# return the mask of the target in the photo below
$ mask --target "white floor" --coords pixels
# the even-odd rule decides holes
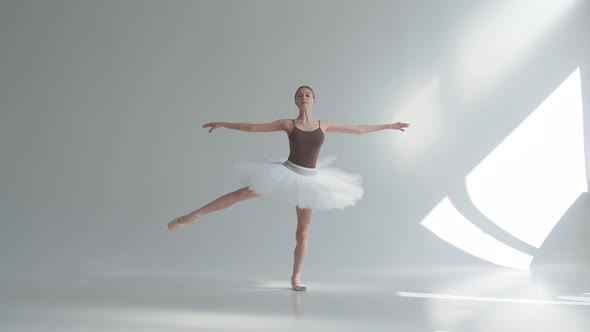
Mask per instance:
[[[590,266],[562,264],[526,272],[493,267],[483,268],[453,268],[389,272],[385,271],[360,271],[354,276],[350,275],[312,280],[304,280],[309,288],[307,292],[293,292],[287,280],[233,279],[227,276],[201,276],[170,278],[143,277],[83,280],[38,280],[2,281],[0,288],[0,331],[167,331],[395,331],[414,332],[536,331],[590,332]]]

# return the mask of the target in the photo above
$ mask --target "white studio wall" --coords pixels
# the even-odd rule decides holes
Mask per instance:
[[[365,135],[328,134],[321,154],[337,156],[336,167],[364,175],[365,198],[352,209],[314,213],[306,270],[319,274],[345,271],[388,270],[451,264],[488,264],[495,259],[483,258],[423,226],[425,222],[441,228],[450,216],[433,219],[441,202],[451,202],[464,222],[523,255],[527,269],[541,253],[545,259],[557,250],[562,258],[581,254],[566,247],[573,234],[586,234],[588,169],[590,50],[587,35],[590,13],[584,0],[547,0],[533,6],[530,1],[297,1],[50,1],[0,2],[0,207],[2,222],[0,244],[4,277],[47,276],[99,276],[205,274],[215,272],[285,275],[290,273],[296,221],[294,212],[259,198],[207,216],[198,224],[169,233],[166,222],[240,186],[232,166],[237,161],[288,155],[288,141],[283,133],[254,134],[220,129],[209,135],[201,126],[209,121],[264,122],[298,116],[292,97],[298,85],[311,85],[317,93],[316,116],[346,124],[408,122],[412,126],[405,132],[381,132]],[[537,204],[552,205],[562,190],[568,196],[543,224],[542,236],[530,238],[540,209],[531,213]],[[548,117],[518,139],[508,139],[524,127],[546,100],[555,100]],[[569,162],[547,166],[544,151],[571,152]],[[501,145],[516,141],[519,159],[508,153],[490,162]],[[490,204],[510,193],[519,193],[523,204],[511,197],[504,205]],[[565,99],[549,99],[566,83]],[[530,197],[542,193],[546,182],[553,184],[541,201]],[[504,185],[491,198],[481,196],[500,183]],[[515,182],[500,181],[517,169]],[[568,174],[568,188],[555,178]],[[549,252],[543,249],[543,239],[552,244]],[[528,227],[512,229],[526,220]],[[541,160],[523,156],[528,151]]]

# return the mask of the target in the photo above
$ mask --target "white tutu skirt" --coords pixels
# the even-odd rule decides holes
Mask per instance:
[[[287,160],[271,160],[263,162],[242,162],[235,165],[242,183],[258,194],[283,201],[289,205],[303,208],[326,209],[342,209],[349,206],[354,206],[362,197],[364,193],[361,183],[363,178],[359,175],[353,174],[329,166],[336,158],[334,157],[319,158],[316,168],[306,168],[292,163]]]

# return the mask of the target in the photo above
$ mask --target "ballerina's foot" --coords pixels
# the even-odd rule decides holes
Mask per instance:
[[[170,231],[183,227],[189,224],[192,224],[197,222],[199,218],[199,215],[191,213],[190,214],[176,218],[170,222],[169,222],[167,226]]]
[[[305,285],[301,284],[299,280],[295,279],[293,279],[292,278],[291,283],[293,290],[298,291],[306,291],[307,287]]]

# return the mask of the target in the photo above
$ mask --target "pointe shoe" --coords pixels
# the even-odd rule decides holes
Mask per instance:
[[[306,291],[307,287],[299,282],[298,280],[294,280],[292,279],[291,281],[292,289],[296,291]]]
[[[187,215],[176,218],[167,224],[168,229],[171,231],[185,226],[189,224],[192,224],[197,222],[199,218],[199,216],[191,213]]]

